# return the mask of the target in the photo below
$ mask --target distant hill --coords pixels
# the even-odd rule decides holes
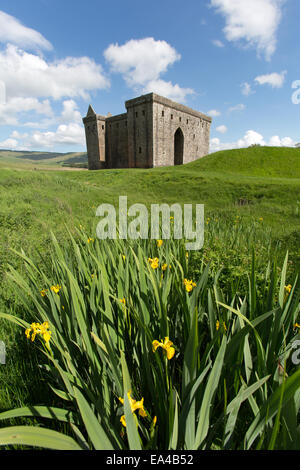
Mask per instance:
[[[51,167],[60,166],[76,168],[87,168],[87,154],[83,152],[69,152],[65,153],[51,152],[27,151],[15,151],[4,149],[0,149],[0,162],[1,166],[7,164],[15,167],[40,166]]]

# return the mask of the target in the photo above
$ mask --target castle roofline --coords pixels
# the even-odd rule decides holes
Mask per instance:
[[[136,98],[125,101],[126,110],[130,107],[145,103],[151,102],[155,102],[183,112],[187,113],[205,120],[212,123],[212,118],[200,112],[181,104],[159,95],[152,92],[153,93],[146,94]]]

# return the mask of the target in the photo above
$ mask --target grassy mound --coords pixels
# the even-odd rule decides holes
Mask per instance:
[[[230,173],[239,173],[251,176],[290,178],[300,178],[300,149],[284,147],[253,147],[248,148],[220,151],[209,155],[191,164],[196,170]]]

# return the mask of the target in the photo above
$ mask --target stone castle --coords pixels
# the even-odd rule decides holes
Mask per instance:
[[[88,169],[95,170],[109,168],[149,168],[163,166],[179,165],[193,161],[209,153],[210,128],[212,119],[206,115],[156,94],[150,93],[125,102],[127,113],[111,116],[104,116],[96,114],[90,104],[87,114],[83,119],[85,128],[88,159]]]

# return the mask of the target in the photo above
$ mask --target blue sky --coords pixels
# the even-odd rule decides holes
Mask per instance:
[[[2,0],[0,7],[0,148],[70,152],[85,150],[84,130],[81,119],[86,113],[90,102],[98,114],[118,114],[126,111],[124,104],[126,100],[152,91],[212,116],[211,151],[229,148],[245,147],[254,143],[281,146],[293,146],[300,141],[300,99],[299,32],[300,4],[298,0],[164,0],[116,0],[112,2],[93,0],[86,2],[74,0]]]

